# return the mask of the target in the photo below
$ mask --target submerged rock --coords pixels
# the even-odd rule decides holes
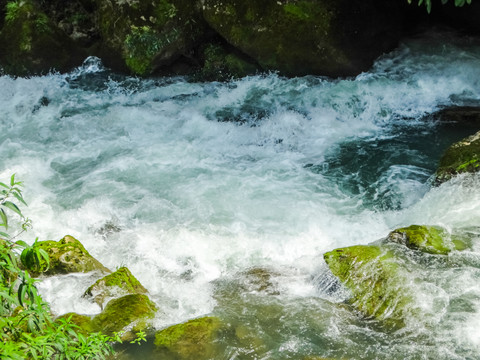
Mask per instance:
[[[142,331],[150,327],[151,320],[155,315],[157,309],[154,303],[146,295],[140,294],[131,294],[110,301],[102,312],[93,318],[91,325],[94,331],[100,331],[105,334],[111,336],[114,332],[121,333],[120,339],[124,340],[131,340],[135,338],[137,332]]]
[[[436,174],[435,183],[440,184],[451,179],[453,177],[458,174],[465,173],[474,173],[480,171],[480,132],[477,133],[458,142],[449,147],[441,158]]]
[[[121,267],[120,269],[98,280],[86,290],[84,296],[87,297],[91,297],[93,301],[103,307],[103,304],[111,298],[120,297],[129,294],[145,294],[148,292],[126,267]]]
[[[215,344],[215,340],[222,327],[222,323],[220,319],[216,317],[204,317],[188,321],[185,323],[175,325],[159,331],[155,335],[155,340],[154,344],[159,352],[166,352],[174,355],[176,359],[186,360],[189,359],[193,360],[212,359],[219,355],[218,350]]]
[[[39,247],[48,253],[50,260],[50,265],[47,271],[44,272],[45,275],[66,274],[76,272],[82,272],[99,271],[107,273],[112,272],[104,266],[97,260],[89,254],[80,241],[71,236],[68,235],[59,241],[53,241],[51,240],[38,242]]]
[[[282,75],[293,76],[310,74],[315,75],[340,76],[354,75],[368,68],[379,55],[394,48],[398,43],[401,34],[403,13],[398,2],[370,0],[366,1],[300,0],[267,0],[263,1],[247,0],[227,0],[220,2],[216,0],[203,0],[203,13],[207,23],[228,42],[255,60],[265,70],[280,71]]]
[[[368,245],[360,245],[333,250],[324,254],[324,259],[332,272],[352,293],[351,304],[367,316],[383,320],[389,325],[396,326],[404,326],[404,317],[408,306],[413,301],[407,290],[407,281],[402,275],[401,269],[397,262],[394,253],[380,246]]]
[[[411,225],[411,226],[394,230],[387,236],[387,241],[403,244],[410,248],[433,254],[440,254],[445,255],[454,250],[462,250],[466,248],[466,243],[459,239],[453,239],[446,229],[436,226],[429,226]]]

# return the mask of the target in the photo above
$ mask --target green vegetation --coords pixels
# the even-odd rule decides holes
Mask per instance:
[[[432,4],[432,0],[419,0],[418,3],[419,7],[420,6],[423,4],[424,4],[429,14],[431,12]],[[454,0],[454,2],[455,6],[460,7],[465,5],[466,4],[471,4],[471,0]],[[449,1],[447,0],[441,0],[442,5],[443,4],[445,4]],[[408,0],[408,3],[411,4],[412,2],[412,0]]]
[[[34,271],[43,272],[49,269],[50,261],[46,252],[39,247],[37,239],[31,247],[23,241],[16,239],[31,226],[31,222],[23,214],[18,205],[26,205],[21,192],[22,183],[15,180],[15,175],[11,176],[9,184],[0,182],[0,247],[0,352],[2,360],[47,359],[104,359],[113,352],[112,341],[119,341],[119,336],[115,333],[110,336],[103,335],[99,332],[88,334],[72,321],[72,316],[60,318],[54,321],[49,307],[38,293],[35,284],[38,280],[32,278],[27,270],[22,270],[18,261],[20,260],[23,267],[34,269]],[[11,236],[11,223],[15,223],[18,230]],[[133,342],[138,342],[145,339],[144,333],[139,332],[140,337]],[[13,220],[10,215],[16,215]]]

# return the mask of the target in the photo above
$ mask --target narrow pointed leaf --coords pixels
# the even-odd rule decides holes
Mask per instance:
[[[5,201],[3,204],[3,205],[16,213],[21,216],[23,216],[20,209],[13,203],[9,201]]]
[[[4,210],[2,209],[0,209],[0,216],[2,223],[1,225],[0,223],[0,226],[4,226],[7,230],[8,228],[8,220]]]
[[[20,193],[14,192],[13,194],[17,200],[18,200],[26,206],[28,206],[26,202],[24,200]]]

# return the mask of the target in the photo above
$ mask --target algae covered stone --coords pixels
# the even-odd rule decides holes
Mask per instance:
[[[3,2],[5,9],[5,20],[0,33],[0,64],[7,73],[22,76],[47,72],[53,70],[65,71],[74,65],[73,55],[76,51],[72,40],[60,30],[55,25],[46,13],[42,11],[37,2],[30,0],[16,1]]]
[[[150,325],[151,320],[154,318],[157,308],[153,302],[146,295],[140,294],[131,294],[112,300],[108,303],[103,311],[92,319],[92,325],[95,331],[100,331],[105,334],[111,336],[115,332],[122,333],[121,340],[130,340],[136,338],[135,333],[147,329]]]
[[[324,258],[332,273],[351,291],[352,297],[351,302],[356,308],[369,317],[374,317],[394,326],[402,326],[404,322],[405,311],[413,299],[408,295],[407,282],[392,252],[380,246],[368,245],[358,245],[353,247],[340,248],[324,254]]]
[[[104,302],[112,298],[123,296],[129,294],[145,294],[148,292],[142,285],[133,275],[127,267],[122,267],[114,272],[98,280],[85,291],[85,296],[94,298],[92,300],[103,307]]]
[[[411,226],[394,230],[387,236],[387,241],[403,244],[412,249],[416,249],[428,253],[445,255],[454,250],[462,250],[467,246],[461,239],[453,239],[446,229],[436,226],[431,226],[411,225]]]
[[[109,273],[111,271],[105,267],[97,260],[89,254],[80,241],[71,236],[68,235],[59,241],[53,241],[51,240],[38,242],[38,246],[42,249],[46,251],[50,259],[50,265],[48,269],[45,273],[47,275],[63,274],[75,272],[81,272],[100,271]]]
[[[436,178],[435,180],[436,184],[440,184],[451,179],[453,177],[458,174],[465,173],[474,173],[480,171],[480,132],[477,133],[458,142],[449,147],[442,156],[436,174]]]
[[[334,76],[341,76],[357,74],[370,66],[375,58],[396,46],[400,38],[402,13],[399,2],[384,1],[318,0],[225,0],[220,2],[216,0],[203,0],[203,13],[207,23],[229,43],[255,60],[265,70],[274,70],[288,76],[312,74]]]
[[[109,1],[97,0],[97,12],[100,34],[106,49],[102,55],[107,64],[123,59],[124,63],[130,72],[144,76],[151,74],[163,66],[168,66],[181,57],[189,57],[195,45],[205,32],[205,27],[200,11],[200,2],[187,0],[164,0],[156,1],[140,0],[131,2],[118,0]]]
[[[215,340],[222,327],[222,323],[220,319],[216,317],[204,317],[188,321],[185,323],[175,325],[159,331],[155,335],[155,340],[154,344],[159,352],[166,351],[173,354],[180,359],[208,359],[215,358],[218,350],[215,344]]]

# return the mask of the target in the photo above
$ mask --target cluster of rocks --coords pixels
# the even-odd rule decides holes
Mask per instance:
[[[205,316],[159,330],[153,335],[152,321],[159,310],[149,297],[148,292],[125,266],[112,272],[91,256],[79,241],[69,235],[58,241],[46,241],[37,243],[50,256],[50,265],[46,275],[96,271],[106,274],[85,290],[84,296],[102,307],[102,312],[94,316],[71,313],[63,315],[59,318],[69,318],[86,333],[99,332],[109,335],[120,333],[122,340],[133,340],[138,332],[144,331],[154,336],[155,351],[160,358],[192,359],[209,359],[219,357],[225,350],[221,339],[227,338],[243,347],[259,353],[268,350],[263,340],[259,337],[243,322],[224,321],[221,316]],[[413,260],[421,264],[434,260],[449,262],[451,254],[471,250],[476,237],[464,232],[449,231],[439,226],[413,225],[394,230],[384,238],[373,243],[336,249],[324,254],[324,260],[336,280],[349,291],[348,306],[368,318],[375,319],[389,328],[399,329],[409,321],[420,320],[424,315],[415,303],[416,299],[415,289],[410,286],[409,265]],[[268,269],[252,268],[235,275],[235,279],[216,284],[216,299],[219,305],[242,314],[242,307],[247,306],[245,294],[259,293],[273,298],[280,293],[275,280],[283,274]],[[480,153],[480,131],[474,135],[458,142],[449,147],[442,158],[435,179],[435,184],[439,185],[460,174],[477,172],[480,168],[477,164]],[[276,304],[262,304],[261,315],[269,322],[282,311]],[[480,119],[480,112],[469,109],[459,108],[454,112],[460,121],[466,117],[475,122]],[[311,357],[307,359],[324,359],[319,357]],[[448,109],[441,114],[455,110]]]
[[[439,18],[444,23],[479,32],[477,21],[480,8],[476,2],[465,9],[437,5],[429,17],[423,8],[408,5],[407,1],[355,0],[267,0],[263,1],[243,0],[162,0],[158,1],[140,0],[78,0],[65,2],[60,0],[3,0],[0,10],[0,65],[5,73],[20,76],[45,73],[52,70],[67,71],[80,64],[89,56],[96,56],[102,59],[108,68],[146,77],[153,74],[192,74],[199,80],[222,80],[267,71],[277,71],[286,76],[309,75],[344,76],[355,75],[367,69],[377,57],[397,46],[401,38],[418,27]]]
[[[447,258],[453,252],[471,249],[473,239],[468,234],[451,232],[441,227],[424,225],[411,225],[412,226],[397,229],[391,232],[386,238],[367,245],[360,245],[337,249],[324,254],[324,258],[330,270],[351,293],[349,303],[363,315],[380,320],[388,326],[401,327],[405,325],[406,319],[422,316],[421,312],[415,311],[415,295],[409,289],[405,258],[413,256],[427,258],[432,255]],[[434,179],[434,185],[438,186],[461,174],[474,173],[480,171],[480,131],[453,144],[445,152],[441,158]],[[457,107],[445,109],[433,115],[437,120],[460,126],[479,128],[480,120],[479,108],[469,107]]]

